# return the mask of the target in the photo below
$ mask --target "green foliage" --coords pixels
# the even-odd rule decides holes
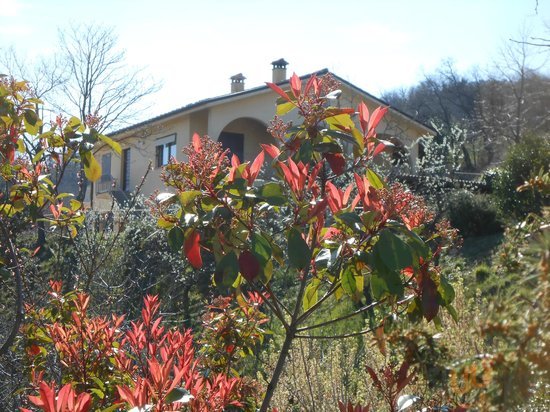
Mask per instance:
[[[535,190],[524,190],[520,192],[516,189],[542,171],[548,172],[550,167],[550,139],[546,136],[538,136],[532,135],[523,138],[521,142],[511,148],[505,160],[497,171],[493,179],[493,192],[501,209],[506,213],[516,218],[521,219],[531,212],[540,213],[542,206],[549,204],[549,195]]]
[[[549,279],[550,239],[547,219],[539,217],[508,230],[504,241],[497,252],[491,268],[479,267],[476,273],[490,276],[485,283],[493,286],[484,306],[485,310],[479,316],[480,337],[486,342],[483,356],[462,359],[452,371],[450,386],[453,392],[477,407],[487,410],[513,410],[526,407],[530,410],[545,410],[549,407],[546,389],[550,383],[549,347],[550,335],[547,326],[550,319]]]
[[[460,234],[464,237],[489,235],[503,231],[503,225],[500,219],[497,207],[492,203],[491,199],[488,195],[480,194],[474,194],[464,190],[454,192],[449,196],[446,215],[452,226],[460,231]]]

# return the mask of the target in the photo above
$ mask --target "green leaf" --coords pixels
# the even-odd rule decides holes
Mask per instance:
[[[338,143],[334,142],[323,142],[313,146],[313,148],[316,152],[323,153],[342,153],[342,149]]]
[[[265,264],[260,274],[260,280],[265,286],[269,283],[272,278],[273,272],[273,262],[274,261],[270,260],[265,263]]]
[[[397,270],[392,270],[387,267],[379,254],[373,252],[369,256],[369,264],[375,273],[372,277],[371,282],[372,291],[376,298],[380,298],[384,292],[390,293],[390,294],[401,297],[404,292],[404,288],[400,274]],[[375,285],[372,284],[374,280]]]
[[[370,277],[370,282],[371,290],[373,297],[377,300],[381,298],[385,293],[389,293],[389,290],[387,285],[385,281],[382,277],[382,276],[375,273],[373,273]]]
[[[355,213],[351,212],[342,212],[344,213],[339,213],[334,217],[337,219],[341,221],[349,227],[354,230],[362,230],[364,229],[362,220],[361,220],[360,216]]]
[[[82,205],[83,204],[79,201],[75,199],[71,199],[69,203],[72,211],[76,211],[80,209],[81,209]]]
[[[103,391],[97,388],[93,388],[89,391],[96,395],[99,399],[104,399],[105,395]]]
[[[371,169],[367,169],[367,178],[370,184],[376,189],[381,189],[385,187],[385,185],[381,178],[372,170]]]
[[[348,265],[342,269],[340,276],[341,278],[341,284],[342,288],[347,295],[352,296],[357,292],[357,287],[355,279],[355,270],[352,265]]]
[[[356,296],[358,296],[363,293],[364,287],[364,277],[362,273],[360,271],[359,273],[355,273],[354,277],[355,281],[356,289]]]
[[[231,251],[225,255],[216,266],[216,279],[221,280],[221,285],[217,282],[216,282],[218,286],[230,287],[234,284],[239,274],[238,258],[234,251]]]
[[[17,213],[18,211],[15,206],[11,204],[6,203],[4,204],[0,204],[0,214],[7,215],[5,216],[10,217]]]
[[[67,126],[74,129],[75,128],[77,128],[81,126],[81,122],[80,119],[74,116],[72,116],[69,120],[67,124]]]
[[[404,268],[412,265],[413,261],[413,256],[410,247],[399,237],[387,229],[380,233],[378,242],[375,245],[373,249],[373,253],[379,256],[387,268],[391,271],[399,271]]]
[[[201,191],[197,190],[190,190],[192,191],[188,191],[180,193],[179,196],[180,203],[185,207],[189,205],[190,203],[194,201],[195,198],[201,194]]]
[[[353,136],[338,130],[327,130],[322,133],[334,138],[340,139],[355,146],[358,146],[358,142],[356,138]],[[361,143],[362,141],[362,135],[361,137]]]
[[[174,225],[174,223],[165,219],[161,217],[161,218],[158,219],[157,224],[160,228],[165,229],[169,229],[173,227]]]
[[[175,252],[179,252],[181,249],[184,243],[185,238],[184,233],[179,226],[174,226],[169,230],[168,235],[168,243],[171,249]]]
[[[37,163],[40,162],[44,153],[44,150],[40,150],[34,155],[32,161],[33,163]]]
[[[294,103],[290,102],[284,102],[286,103],[277,104],[276,109],[276,113],[278,116],[282,116],[288,113],[294,109],[296,107]]]
[[[355,127],[356,126],[352,127],[352,135],[355,141],[356,145],[356,147],[354,147],[354,153],[355,153],[357,149],[357,154],[361,153],[364,149],[364,138],[361,132]]]
[[[442,301],[443,307],[451,304],[455,297],[455,292],[453,287],[443,275],[441,275],[439,285],[437,289],[439,295]]]
[[[24,140],[20,138],[20,139],[17,140],[17,149],[19,153],[25,153],[26,148],[25,145]]]
[[[165,403],[168,404],[176,402],[184,403],[185,404],[190,402],[193,398],[189,391],[188,391],[184,388],[175,388],[169,392],[166,396],[165,399]]]
[[[314,278],[306,287],[303,299],[303,310],[306,311],[316,304],[318,300],[318,290],[320,283],[319,279]]]
[[[82,151],[81,154],[81,158],[84,168],[85,174],[88,180],[94,182],[100,178],[102,173],[101,167],[93,155],[91,151]]]
[[[253,233],[251,237],[251,243],[252,251],[256,257],[257,257],[262,267],[271,259],[272,253],[272,249],[270,244],[268,240],[262,235],[257,233]]]
[[[446,309],[449,313],[455,322],[458,322],[458,314],[455,308],[450,304],[449,304],[445,306]]]
[[[116,142],[112,139],[104,135],[98,133],[97,137],[109,146],[114,150],[116,154],[121,155],[122,151],[120,144]]]
[[[98,386],[103,392],[105,389],[105,385],[102,380],[97,377],[93,377],[91,378]]]
[[[354,127],[355,125],[349,114],[343,113],[344,114],[340,114],[330,117],[326,118],[325,120],[329,125],[331,129],[339,130],[340,129],[336,126],[341,126],[345,127],[350,128]]]
[[[280,206],[286,204],[288,200],[286,196],[284,195],[282,187],[277,183],[271,182],[264,185],[260,188],[259,194],[265,201],[271,205],[276,206]]]
[[[42,121],[41,121],[36,113],[32,110],[26,110],[24,113],[24,123],[27,134],[28,133],[34,136],[38,134],[41,124],[42,126]]]
[[[311,259],[311,251],[308,246],[306,242],[303,238],[301,232],[295,228],[290,228],[288,235],[288,248],[287,250],[291,266],[295,267],[296,269],[301,270],[305,268],[309,263]]]

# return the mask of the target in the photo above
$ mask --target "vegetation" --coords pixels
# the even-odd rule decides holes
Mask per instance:
[[[97,119],[59,118],[48,126],[36,114],[37,101],[26,83],[3,77],[0,84],[0,315],[1,403],[14,410],[75,412],[128,410],[255,411],[484,410],[549,409],[549,273],[550,263],[548,139],[522,134],[492,181],[493,193],[472,193],[436,183],[415,188],[427,198],[386,177],[372,161],[388,149],[387,142],[376,139],[376,128],[387,109],[331,107],[327,96],[338,87],[331,77],[311,77],[305,84],[294,74],[286,91],[272,84],[268,85],[278,94],[277,115],[296,110],[302,121],[291,128],[277,116],[270,127],[275,144],[266,145],[252,162],[242,163],[205,136],[193,135],[185,162],[171,161],[161,175],[172,193],[145,201],[134,198],[126,210],[114,210],[110,218],[94,215],[69,193],[60,193],[58,184],[68,167],[80,163],[86,179],[94,182],[102,173],[91,149],[100,140],[120,153],[120,146],[97,129]],[[458,172],[465,163],[470,142],[461,128],[450,128],[425,151],[424,173]],[[458,254],[457,230],[469,241],[500,231],[507,225],[503,241],[480,259]]]

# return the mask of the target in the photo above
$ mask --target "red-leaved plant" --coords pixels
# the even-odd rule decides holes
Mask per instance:
[[[168,231],[168,239],[173,249],[181,249],[191,266],[197,269],[203,267],[203,257],[207,255],[215,261],[214,283],[221,288],[250,289],[258,294],[284,328],[284,340],[260,410],[266,412],[284,367],[292,342],[296,339],[343,338],[376,330],[388,319],[407,313],[413,319],[438,320],[440,305],[454,313],[451,304],[454,292],[442,275],[433,268],[436,255],[430,250],[437,236],[431,236],[429,245],[422,237],[425,226],[433,217],[422,200],[398,185],[389,186],[372,168],[371,161],[392,144],[377,138],[376,129],[389,109],[379,107],[371,110],[362,102],[356,109],[330,106],[331,96],[338,86],[331,76],[310,76],[306,81],[293,74],[287,91],[274,84],[267,84],[278,96],[277,115],[282,116],[294,109],[302,120],[291,126],[277,117],[269,129],[277,144],[263,144],[260,153],[249,162],[242,162],[234,156],[229,165],[226,150],[205,136],[194,135],[188,148],[184,150],[187,161],[172,160],[163,170],[162,179],[175,193],[165,195],[153,208],[160,226]],[[312,316],[321,306],[333,304],[345,296],[349,297],[360,308],[354,312],[323,322]],[[334,336],[324,327],[366,312],[370,319],[368,329]],[[296,295],[278,297],[270,285],[272,277],[282,272],[294,274]],[[271,158],[270,181],[258,180],[267,158]],[[344,189],[340,189],[337,182],[345,176],[351,183]],[[277,222],[277,230],[272,230],[272,222]]]
[[[222,372],[212,372],[195,353],[191,330],[165,328],[159,313],[160,303],[157,296],[145,296],[140,320],[132,321],[127,328],[122,317],[113,316],[109,319],[90,315],[89,296],[81,292],[71,292],[62,296],[60,282],[52,282],[49,302],[44,308],[37,310],[27,306],[28,320],[24,328],[33,387],[39,394],[28,396],[28,407],[54,412],[85,412],[89,410],[116,410],[120,408],[151,408],[157,412],[179,410],[185,405],[192,411],[221,411],[231,406],[246,410],[254,408],[258,398],[258,386],[255,381],[228,375]],[[49,379],[53,380],[58,375],[65,386],[57,390],[55,385],[45,383]],[[56,353],[57,363],[52,360],[51,351]],[[245,305],[250,301],[244,300],[240,305]]]

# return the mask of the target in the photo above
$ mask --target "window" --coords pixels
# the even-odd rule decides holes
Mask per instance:
[[[164,165],[168,164],[171,157],[175,157],[176,153],[176,133],[162,138],[157,140],[156,151],[155,155],[156,159],[156,167],[160,167]]]
[[[113,179],[111,175],[111,153],[108,153],[101,156],[101,164],[102,174],[96,186],[96,193],[98,194],[107,192],[111,190],[113,182]]]
[[[234,153],[242,162],[244,159],[244,134],[226,132],[222,132],[219,137],[218,141],[221,143],[223,148],[230,150],[230,158]]]
[[[122,190],[129,193],[130,189],[130,148],[127,148],[122,151]]]
[[[102,180],[111,178],[111,153],[106,154],[102,155],[101,161],[102,173]]]

